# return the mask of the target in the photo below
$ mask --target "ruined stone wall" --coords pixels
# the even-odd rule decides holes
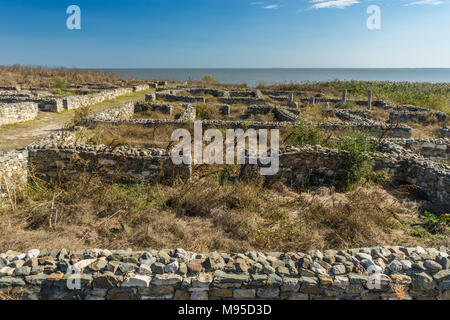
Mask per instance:
[[[249,105],[247,109],[247,113],[251,115],[266,114],[273,111],[274,107],[266,105]]]
[[[401,183],[417,184],[427,196],[431,206],[438,212],[445,212],[450,206],[450,167],[424,158],[418,154],[407,150],[395,144],[381,143],[379,147],[380,152],[371,153],[370,157],[374,170],[381,170],[389,172],[395,180]],[[347,152],[316,146],[302,145],[304,146],[289,146],[280,150],[279,162],[280,168],[277,175],[264,177],[270,180],[278,180],[288,185],[296,187],[302,187],[314,185],[340,185],[344,174],[348,169],[346,165]],[[268,166],[259,164],[245,167],[243,174],[252,177],[259,174],[259,168]]]
[[[161,113],[170,115],[172,111],[172,106],[169,104],[153,104],[151,105],[152,111],[156,111],[161,112]]]
[[[449,249],[445,247],[434,248],[387,246],[370,248],[282,253],[283,252],[203,253],[190,252],[179,248],[174,250],[148,250],[144,251],[93,249],[75,251],[63,249],[33,249],[23,253],[11,250],[0,254],[0,291],[22,299],[37,300],[186,300],[253,299],[324,300],[450,300],[450,269]]]
[[[285,108],[280,107],[278,108],[274,108],[273,110],[276,118],[281,121],[296,122],[300,119],[299,116],[293,113],[287,109]]]
[[[136,182],[141,181],[154,182],[160,178],[180,177],[186,179],[190,178],[191,165],[174,165],[167,151],[159,149],[129,148],[125,147],[111,148],[101,145],[88,145],[76,142],[74,136],[67,135],[62,138],[58,136],[52,136],[28,146],[29,166],[35,176],[46,181],[52,180],[65,175],[72,178],[84,172],[96,172],[101,176]],[[102,172],[97,172],[101,168]]]
[[[252,105],[265,104],[266,102],[265,98],[257,97],[258,98],[252,97],[219,97],[218,100],[220,103],[229,104],[239,104]]]
[[[413,151],[419,154],[428,159],[435,161],[448,161],[450,158],[450,139],[446,138],[442,139],[416,139],[388,139],[387,142],[397,144],[405,148]]]
[[[110,100],[122,95],[128,94],[133,92],[133,88],[118,88],[114,89],[104,90],[100,92],[86,95],[68,96],[63,99],[63,105],[65,109],[69,110],[100,103],[106,100]],[[144,85],[142,86],[138,86],[139,91],[146,90]]]
[[[21,102],[19,103],[4,103],[0,104],[0,126],[2,125],[20,122],[32,120],[36,118],[38,114],[38,104],[31,102]]]
[[[439,129],[439,135],[444,138],[450,138],[450,127],[443,127]]]
[[[180,95],[168,93],[165,91],[161,92],[156,92],[156,99],[163,100],[171,102],[176,102],[195,103],[204,103],[205,101],[205,97]]]

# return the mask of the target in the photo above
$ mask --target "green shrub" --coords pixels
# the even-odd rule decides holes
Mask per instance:
[[[67,89],[67,84],[65,80],[60,79],[56,79],[54,83],[54,88],[61,89]]]
[[[343,172],[340,185],[344,191],[350,191],[355,184],[368,177],[368,175],[373,171],[370,163],[370,155],[369,153],[374,151],[374,146],[370,141],[369,136],[366,132],[356,131],[347,136],[344,136],[339,139],[327,142],[327,146],[335,148],[339,150],[348,151],[344,156],[342,166]]]
[[[196,107],[197,118],[199,119],[206,120],[210,120],[216,118],[217,114],[217,110],[213,106],[205,104],[198,104]]]
[[[203,82],[210,83],[217,83],[217,81],[213,76],[209,75],[205,75],[202,79]]]

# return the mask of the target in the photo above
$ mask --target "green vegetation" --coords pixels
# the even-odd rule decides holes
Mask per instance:
[[[56,79],[53,86],[55,87],[53,88],[60,89],[67,89],[68,85],[67,87],[67,82],[65,80],[61,79]]]
[[[208,83],[208,84],[212,84],[217,83],[217,81],[213,76],[209,75],[205,75],[202,79],[202,81]]]
[[[289,130],[285,139],[288,145],[301,145],[305,144],[314,145],[319,145],[340,150],[347,151],[344,155],[344,159],[342,167],[345,173],[341,179],[341,187],[344,191],[348,191],[355,187],[359,182],[368,177],[371,172],[370,159],[369,152],[375,151],[373,145],[370,141],[370,137],[368,133],[356,130],[349,131],[338,137],[334,137],[330,134],[326,134],[325,130],[317,125],[307,123],[304,121],[300,121],[299,126]]]
[[[217,118],[217,114],[218,114],[217,108],[209,104],[197,104],[196,107],[197,117],[198,119],[207,120],[211,120]]]
[[[302,84],[292,83],[286,84],[266,85],[261,83],[257,87],[262,89],[267,88],[282,90],[310,92],[322,92],[329,95],[340,97],[344,89],[347,89],[349,98],[367,99],[368,90],[372,90],[374,95],[373,100],[381,99],[398,104],[410,104],[435,109],[443,112],[450,113],[450,84],[446,83],[424,83],[402,82],[376,81],[343,81],[335,80],[327,82],[313,82]]]

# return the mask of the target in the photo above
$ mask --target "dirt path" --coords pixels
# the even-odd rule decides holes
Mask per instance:
[[[3,126],[0,126],[0,150],[6,150],[25,147],[31,143],[59,130],[72,120],[75,114],[76,110],[71,110],[59,113],[45,112],[39,112],[38,116],[35,120]],[[147,92],[150,91],[141,91],[143,92],[134,93],[121,96],[115,99],[102,102],[91,107],[92,112],[97,112],[122,104],[127,101],[143,101]]]

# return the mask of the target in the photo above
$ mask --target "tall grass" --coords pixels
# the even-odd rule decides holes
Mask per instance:
[[[350,98],[366,99],[368,90],[372,90],[374,95],[374,99],[383,99],[398,104],[411,104],[438,110],[443,112],[450,113],[450,84],[446,83],[401,82],[381,81],[345,81],[335,80],[326,82],[313,82],[301,84],[296,83],[269,85],[260,84],[257,88],[270,88],[282,90],[323,92],[328,95],[340,96],[342,91],[346,89]]]

